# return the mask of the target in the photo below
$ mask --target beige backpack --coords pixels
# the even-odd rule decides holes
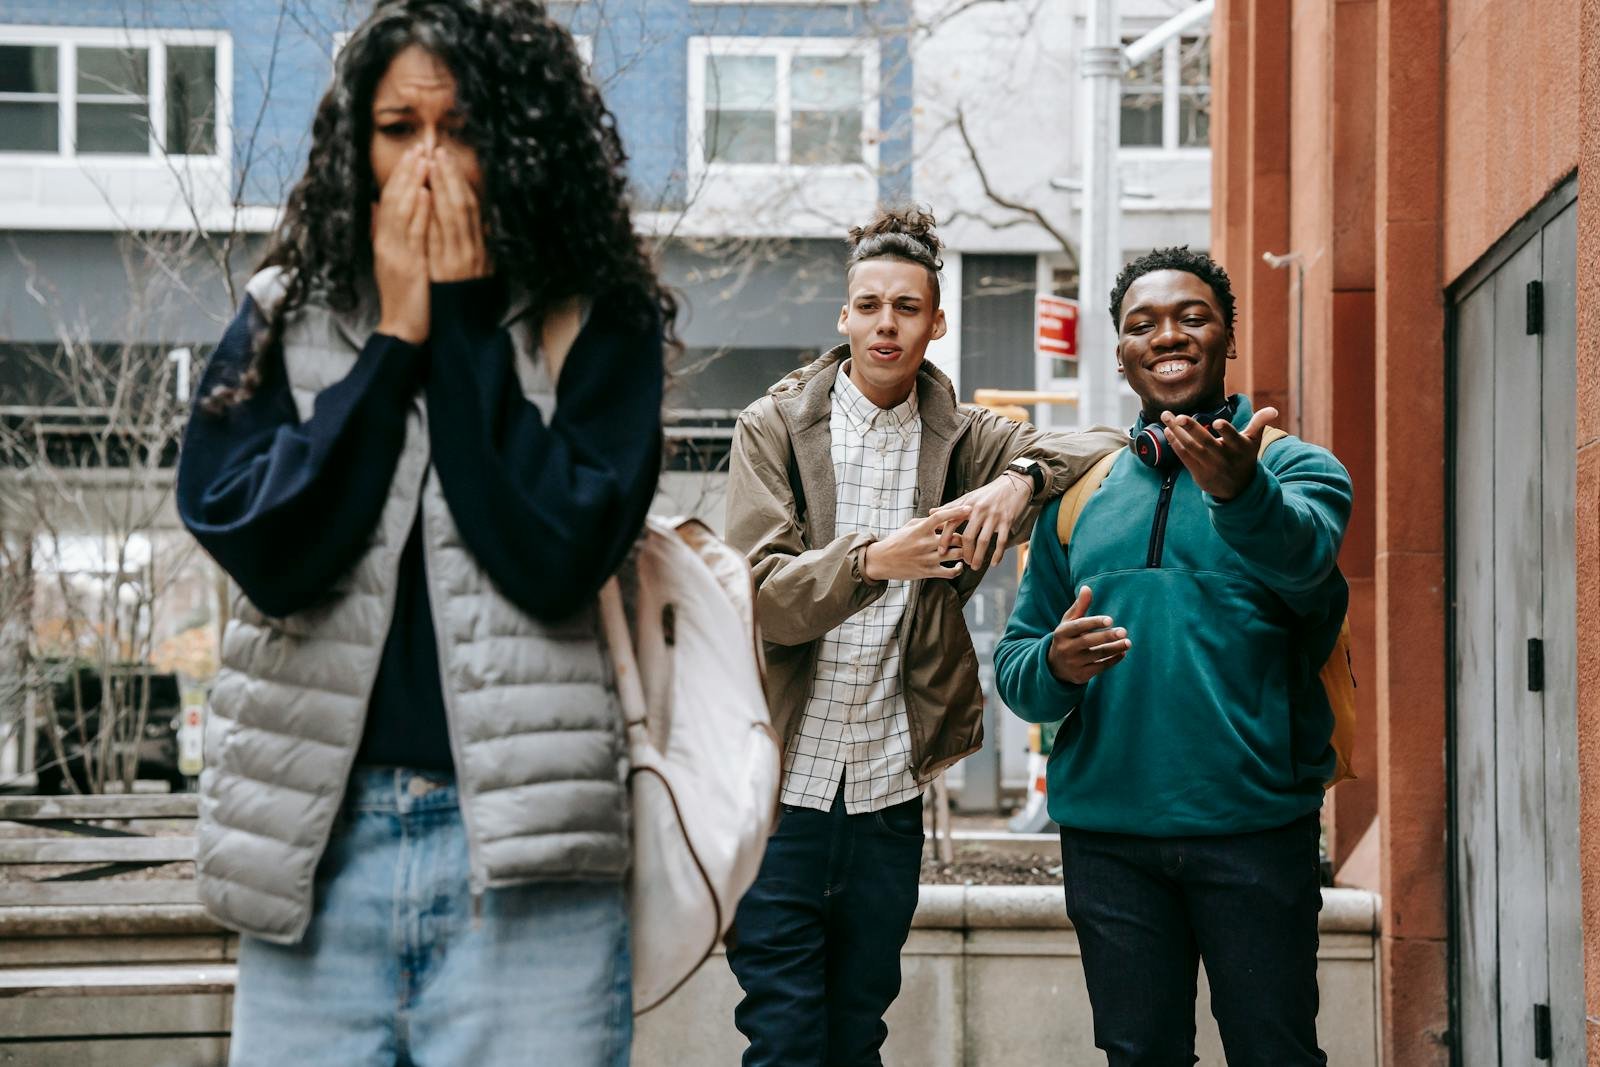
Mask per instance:
[[[728,931],[737,904],[758,873],[777,808],[781,763],[779,741],[771,726],[764,691],[761,645],[754,618],[754,591],[747,560],[696,520],[650,518],[627,571],[631,596],[626,608],[619,579],[613,576],[599,592],[600,615],[626,722],[632,826],[630,909],[634,1011],[638,1015],[658,1005],[688,980]],[[580,325],[577,305],[565,305],[546,317],[542,344],[553,382]]]

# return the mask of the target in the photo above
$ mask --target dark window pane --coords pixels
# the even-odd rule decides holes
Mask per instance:
[[[688,350],[675,373],[671,403],[674,410],[733,415],[763,395],[772,384],[816,356],[815,350],[783,348],[694,347]]]
[[[1158,52],[1143,62],[1126,70],[1123,79],[1121,104],[1120,145],[1130,147],[1163,145],[1163,54]]]
[[[57,46],[0,45],[0,93],[56,93],[58,89],[57,74]]]
[[[776,117],[772,111],[726,111],[708,110],[706,114],[706,128],[705,149],[707,161],[739,163],[771,163],[776,161]]]
[[[148,48],[128,49],[79,47],[77,51],[77,82],[79,95],[109,95],[146,96],[148,91]]]
[[[805,165],[818,165],[860,162],[862,158],[861,144],[862,122],[860,110],[842,112],[800,111],[794,112],[791,137],[791,152],[792,162]]]
[[[80,104],[78,108],[77,149],[79,153],[148,153],[149,147],[147,105],[142,102],[134,104]]]
[[[1184,93],[1180,98],[1180,124],[1179,137],[1180,145],[1184,147],[1207,147],[1209,143],[1209,94],[1196,94]]]
[[[167,135],[169,151],[176,154],[212,154],[215,150],[215,53],[212,47],[174,47],[167,48]]]
[[[46,103],[0,103],[0,151],[55,152],[59,150],[58,132],[59,106],[54,101]]]
[[[1120,143],[1124,147],[1139,146],[1161,146],[1163,142],[1161,96],[1158,92],[1136,96],[1124,95],[1121,108]]]
[[[1210,37],[1200,38],[1185,38],[1181,43],[1181,82],[1179,106],[1179,144],[1186,147],[1206,147],[1209,143],[1210,76]]]

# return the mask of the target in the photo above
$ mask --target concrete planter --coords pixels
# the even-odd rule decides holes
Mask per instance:
[[[1012,1067],[1104,1064],[1104,1055],[1094,1048],[1091,1017],[1075,935],[1066,917],[1061,890],[1056,887],[924,886],[911,937],[905,949],[903,991],[888,1016],[890,1034],[884,1057],[888,1067]],[[1378,1062],[1377,993],[1377,898],[1363,891],[1328,889],[1320,919],[1319,981],[1321,994],[1319,1036],[1330,1063],[1346,1067],[1375,1067]],[[674,999],[639,1020],[634,1057],[636,1067],[737,1064],[744,1042],[731,1023],[740,993],[721,955],[709,961]],[[1197,1016],[1200,1063],[1219,1066],[1225,1063],[1202,976]]]
[[[1075,935],[1066,918],[1060,890],[1054,887],[925,886],[904,959],[904,987],[889,1016],[890,1036],[884,1059],[892,1067],[1018,1067],[1104,1063],[1093,1043],[1090,1015]],[[230,996],[190,994],[167,996],[76,996],[0,999],[0,1063],[34,1067],[214,1067],[224,1061]],[[208,922],[196,906],[99,908],[0,908],[0,967],[105,966],[163,962],[223,963],[234,958],[235,939]],[[1319,973],[1322,1001],[1319,1032],[1330,1062],[1341,1067],[1374,1067],[1377,1063],[1377,900],[1372,894],[1353,890],[1324,890]],[[720,1067],[737,1064],[744,1042],[731,1023],[739,992],[721,955],[711,958],[676,997],[638,1021],[634,1060],[637,1067]],[[1202,984],[1198,1014],[1201,1063],[1224,1064]]]

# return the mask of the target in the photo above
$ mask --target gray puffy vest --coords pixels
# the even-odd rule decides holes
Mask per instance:
[[[212,917],[236,930],[283,944],[300,940],[311,918],[315,872],[338,813],[357,749],[393,613],[400,556],[420,502],[425,565],[474,891],[532,881],[620,879],[628,864],[626,756],[621,717],[593,610],[554,624],[539,623],[501,596],[462,542],[430,461],[426,403],[420,392],[413,400],[389,498],[363,556],[317,607],[283,618],[267,618],[241,596],[226,630],[206,728],[197,857],[199,897]],[[284,363],[300,417],[309,418],[316,394],[346,376],[376,322],[375,298],[344,315],[310,303],[291,319],[284,337]],[[522,391],[549,416],[555,393],[525,317],[515,305],[507,314]],[[248,290],[265,314],[282,295],[276,270],[252,278]],[[529,566],[540,565],[530,544]]]

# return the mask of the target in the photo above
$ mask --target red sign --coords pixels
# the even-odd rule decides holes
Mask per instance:
[[[1077,361],[1077,334],[1078,306],[1074,300],[1039,293],[1036,297],[1036,344],[1039,352],[1055,358]]]

